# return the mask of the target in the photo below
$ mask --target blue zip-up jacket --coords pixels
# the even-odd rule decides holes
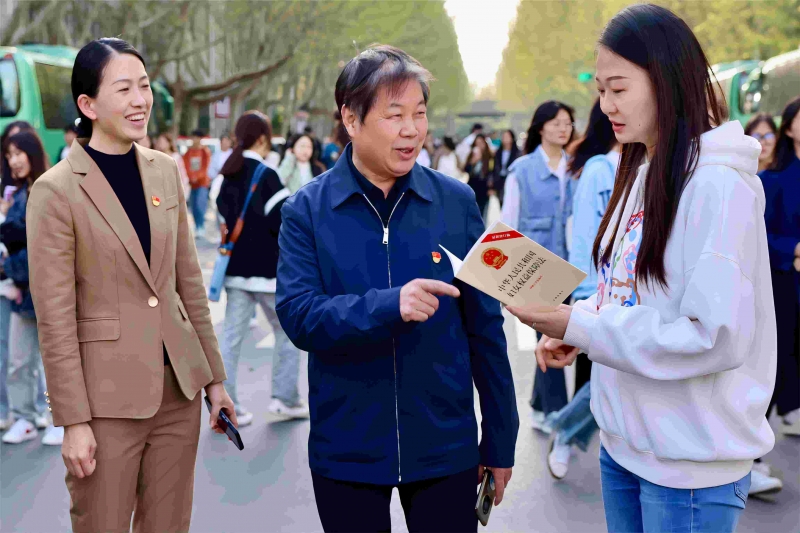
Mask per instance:
[[[775,270],[794,272],[793,264],[795,247],[800,240],[800,159],[796,158],[782,171],[765,170],[759,174],[763,184],[766,201],[765,217],[771,267]]]
[[[389,220],[387,239],[382,221],[367,199],[347,163],[352,149],[348,146],[333,168],[299,190],[282,206],[277,279],[277,314],[287,335],[299,349],[309,351],[309,400],[311,415],[309,446],[310,469],[317,474],[339,480],[392,485],[454,474],[478,466],[513,467],[518,420],[514,387],[502,325],[503,319],[498,301],[456,280],[460,298],[439,297],[440,307],[426,323],[403,322],[399,307],[401,286],[419,277],[453,283],[453,269],[439,243],[463,258],[485,229],[471,189],[458,181],[416,164]],[[482,439],[479,446],[473,394],[473,381],[480,395]]]
[[[592,262],[592,251],[595,239],[614,187],[616,167],[607,155],[598,155],[589,159],[585,164],[575,187],[572,211],[573,215],[571,247],[568,261],[588,275],[573,293],[575,299],[586,299],[597,291],[597,271]]]

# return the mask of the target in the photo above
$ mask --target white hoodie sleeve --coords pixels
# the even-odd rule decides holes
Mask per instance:
[[[660,380],[681,380],[734,369],[742,365],[750,350],[755,332],[755,298],[752,280],[756,255],[762,252],[766,237],[763,224],[758,224],[758,217],[763,217],[756,195],[742,180],[731,176],[732,170],[714,166],[696,174],[684,194],[690,194],[688,209],[681,215],[680,209],[674,226],[685,224],[686,235],[683,247],[685,289],[680,297],[679,316],[675,321],[665,321],[658,309],[645,305],[626,307],[605,304],[598,312],[585,306],[574,306],[564,341],[587,352],[591,360],[620,371]],[[670,297],[670,288],[665,295],[659,291],[660,297]]]

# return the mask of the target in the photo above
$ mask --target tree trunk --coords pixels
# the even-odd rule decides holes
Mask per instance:
[[[239,95],[232,95],[230,97],[229,116],[227,120],[227,129],[230,133],[234,132],[236,119],[241,115],[240,106],[240,100]]]
[[[176,81],[172,86],[172,95],[174,100],[173,117],[173,122],[170,133],[174,139],[177,139],[181,122],[184,102],[186,97],[184,84],[179,71],[180,67],[180,63],[178,63],[177,68],[178,73]]]

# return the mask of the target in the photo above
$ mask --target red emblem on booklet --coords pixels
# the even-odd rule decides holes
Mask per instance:
[[[486,266],[496,268],[494,269],[500,270],[504,264],[510,259],[498,248],[491,247],[484,251],[482,255],[482,261]]]
[[[434,262],[434,263],[438,264],[441,260],[441,254],[438,252],[432,252],[432,258]]]

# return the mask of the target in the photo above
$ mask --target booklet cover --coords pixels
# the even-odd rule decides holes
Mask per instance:
[[[456,278],[482,291],[509,306],[535,307],[544,310],[553,310],[567,298],[586,277],[586,273],[498,220],[480,238],[462,261],[440,244],[450,260]]]

